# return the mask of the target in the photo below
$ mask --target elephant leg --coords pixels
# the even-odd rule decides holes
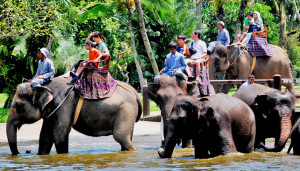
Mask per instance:
[[[265,138],[258,136],[256,136],[254,147],[254,149],[257,149],[262,147],[261,144],[264,144],[265,146]]]
[[[195,138],[197,139],[193,139],[194,145],[195,154],[195,158],[209,158],[210,156],[208,152],[208,148],[207,141],[205,141],[204,137],[201,142],[201,139]]]
[[[228,155],[226,154],[232,153],[237,151],[236,148],[231,132],[232,131],[226,130],[224,130],[217,134],[216,133],[217,137],[212,137],[212,142],[211,140],[210,148],[209,149],[212,156],[210,157],[214,157],[220,155]]]
[[[114,127],[113,132],[113,136],[116,141],[121,145],[121,151],[135,151],[135,149],[132,144],[132,138],[134,125],[135,121],[133,116],[132,118],[134,119],[128,120],[130,118],[129,115],[131,115],[131,113],[134,113],[134,110],[131,110],[127,109],[129,110],[120,111],[119,115],[116,118]]]
[[[192,148],[193,145],[192,140],[193,139],[184,139],[186,138],[182,139],[182,148]]]
[[[63,123],[61,122],[60,123],[54,126],[53,132],[54,142],[56,149],[57,153],[60,154],[64,153],[68,153],[68,148],[69,134],[71,130],[71,124],[67,122]],[[61,117],[60,120],[61,121]]]
[[[41,155],[49,154],[50,152],[54,141],[53,140],[52,132],[51,128],[51,124],[45,120],[43,122],[42,128],[40,134],[39,145],[38,154]]]

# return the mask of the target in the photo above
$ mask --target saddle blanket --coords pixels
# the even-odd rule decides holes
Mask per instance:
[[[210,85],[209,72],[209,68],[205,66],[201,66],[200,77],[198,86],[200,91],[201,91],[201,94],[205,96],[209,96],[213,93],[212,92]],[[189,65],[190,73],[191,71],[192,75],[196,76],[196,65]],[[196,78],[195,76],[193,80],[197,79]]]
[[[248,44],[247,45],[247,49],[249,54],[253,56],[269,56],[269,57],[273,56],[273,54],[272,47],[268,44],[267,39],[266,37],[254,36],[252,36]]]
[[[86,67],[82,73],[79,77],[79,78],[75,83],[75,89],[80,96],[86,99],[98,99],[107,98],[111,96],[115,90],[117,86],[118,82],[112,78],[112,77],[108,70],[102,70]]]

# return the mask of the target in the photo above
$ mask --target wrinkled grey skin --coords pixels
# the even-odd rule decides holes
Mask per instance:
[[[255,84],[240,88],[234,95],[234,97],[238,98],[245,102],[253,111],[255,115],[256,119],[256,133],[255,148],[259,148],[261,147],[267,151],[278,152],[282,151],[290,135],[292,126],[292,120],[295,110],[295,96],[290,92],[281,92],[275,89],[264,86],[258,84]],[[274,148],[269,148],[265,146],[265,138],[275,138],[275,144]]]
[[[252,111],[245,103],[238,99],[222,93],[199,99],[191,96],[180,96],[176,98],[170,118],[170,123],[168,133],[167,135],[165,148],[160,148],[158,152],[161,158],[170,158],[172,154],[177,141],[181,138],[192,138],[194,143],[195,153],[195,158],[203,158],[214,157],[220,155],[225,155],[234,152],[252,153],[255,137],[255,117]]]
[[[288,153],[290,152],[291,148],[293,148],[293,154],[296,155],[300,155],[300,119],[298,119],[296,123],[294,125],[292,129],[291,136],[291,143],[289,148]]]
[[[156,80],[153,84],[149,84],[147,90],[147,97],[152,100],[160,107],[161,111],[161,116],[163,117],[164,127],[164,139],[165,137],[166,139],[169,122],[169,115],[173,106],[173,103],[176,97],[180,95],[189,95],[197,97],[200,95],[199,89],[197,85],[195,84],[188,85],[185,80],[175,77],[171,77],[163,76]],[[192,146],[191,141],[184,142],[187,140],[183,140],[182,146],[185,147],[190,147]],[[162,142],[162,146],[164,146],[164,142]]]
[[[236,45],[232,45],[225,47],[224,45],[218,44],[210,57],[210,66],[209,64],[210,78],[211,80],[215,80],[215,76],[216,72],[221,72],[226,71],[225,79],[231,80],[238,79],[247,79],[250,74],[253,61],[252,60],[252,56],[245,50],[240,46]],[[290,62],[288,57],[282,48],[272,45],[271,44],[274,56],[270,57],[257,57],[255,66],[252,74],[255,75],[256,79],[270,79],[276,74],[280,74],[284,78],[292,78],[290,67]],[[233,84],[223,84],[221,92],[222,92],[227,94],[232,87],[233,89]],[[293,91],[293,87],[292,84],[283,84],[289,91]]]
[[[65,97],[70,86],[69,84],[71,80],[70,78],[56,77],[48,84],[44,86],[31,89],[30,83],[23,83],[18,86],[7,121],[7,137],[12,154],[15,155],[19,153],[17,146],[17,130],[24,124],[30,124],[35,122],[44,117],[41,133],[40,134],[38,154],[49,154],[49,153],[54,143],[58,154],[59,153],[68,153],[68,138],[72,125],[74,119],[74,115],[79,98],[78,94],[73,91],[63,104],[52,116],[47,119],[43,116],[48,116],[60,103]],[[119,86],[118,85],[113,95],[109,98],[98,100],[90,100],[84,99],[82,107],[77,122],[73,127],[76,130],[84,134],[91,136],[102,136],[113,135],[114,139],[121,144],[121,150],[134,150],[132,143],[132,136],[134,127],[134,123],[138,121],[141,115],[141,103],[137,93],[134,88],[127,84],[122,82],[118,82],[130,90],[131,92]]]

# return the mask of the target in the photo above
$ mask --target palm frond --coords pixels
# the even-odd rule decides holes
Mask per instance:
[[[91,3],[88,5],[79,13],[78,20],[79,23],[82,23],[86,21],[91,19],[95,19],[99,17],[100,15],[101,14],[106,15],[113,14],[113,9],[117,7],[117,2],[113,2],[109,3]]]

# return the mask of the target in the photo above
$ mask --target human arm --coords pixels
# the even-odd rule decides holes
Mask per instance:
[[[91,38],[94,34],[94,32],[90,33],[86,40],[86,42],[91,39]]]
[[[230,39],[229,32],[226,30],[224,34],[225,38],[225,40],[224,45],[227,46],[230,44]]]
[[[180,70],[183,71],[186,69],[187,65],[186,63],[183,55],[181,55],[180,59],[181,65]]]
[[[170,61],[168,59],[169,54],[168,56],[167,54],[166,62],[165,63],[165,67],[160,71],[164,71],[161,73],[167,72],[169,69],[169,65]]]
[[[44,77],[42,78],[45,79],[52,77],[54,75],[55,71],[54,65],[52,61],[51,61],[47,64],[48,70],[49,72],[46,73],[40,76]]]

